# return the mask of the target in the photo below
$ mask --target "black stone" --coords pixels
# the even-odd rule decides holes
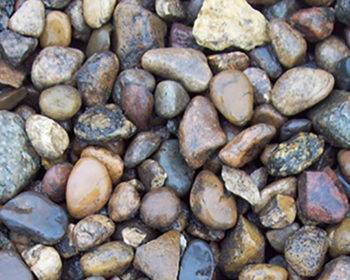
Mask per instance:
[[[282,0],[272,5],[270,5],[263,9],[263,13],[268,20],[276,19],[281,19],[288,20],[291,15],[302,7],[300,5],[297,0]]]
[[[62,275],[62,280],[82,280],[84,279],[84,275],[80,265],[80,256],[75,256],[63,262]]]
[[[312,125],[311,121],[307,119],[292,119],[284,123],[280,129],[280,139],[281,141],[285,141],[287,140],[296,134],[300,132],[310,132]]]
[[[342,59],[337,63],[335,74],[336,82],[338,88],[345,90],[350,90],[350,56],[347,57]]]

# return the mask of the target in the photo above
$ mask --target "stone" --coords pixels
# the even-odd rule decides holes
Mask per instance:
[[[186,11],[181,1],[179,0],[155,0],[155,10],[159,17],[168,22],[179,21],[183,20],[186,16]]]
[[[270,141],[274,137],[276,130],[273,126],[261,123],[250,127],[242,131],[220,150],[219,157],[222,162],[227,165],[234,168],[239,168],[243,166],[256,158],[262,150]]]
[[[263,15],[258,11],[254,9],[244,0],[233,1],[223,0],[219,2],[212,0],[204,0],[203,5],[197,18],[194,23],[193,34],[198,44],[214,51],[221,51],[230,47],[236,47],[248,51],[269,41],[267,29],[267,21]],[[226,28],[228,26],[231,28]]]
[[[122,275],[130,265],[134,257],[134,253],[132,247],[120,241],[112,241],[99,246],[88,252],[83,255],[80,260],[81,269],[86,277],[89,276],[97,275],[108,278],[117,275]]]
[[[64,236],[66,228],[68,224],[68,218],[65,210],[41,194],[35,192],[27,191],[20,194],[6,203],[0,210],[0,219],[9,229],[24,235],[37,242],[50,245],[56,243]]]
[[[32,81],[34,85],[37,89],[42,89],[50,87],[55,85],[64,83],[68,82],[73,79],[74,74],[78,69],[82,63],[84,59],[84,54],[80,50],[72,48],[56,47],[48,47],[40,51],[40,52],[35,59],[32,66],[31,77]]]
[[[87,41],[90,35],[91,30],[89,26],[86,23],[84,19],[83,12],[83,0],[72,0],[74,1],[70,1],[70,3],[67,8],[66,7],[65,13],[69,16],[73,31],[73,38],[84,41]]]
[[[192,24],[198,16],[198,15],[203,4],[204,0],[189,0],[186,6],[187,10],[187,21]]]
[[[350,131],[349,127],[350,123],[349,121],[350,99],[350,92],[344,91],[338,91],[336,90],[325,100],[310,111],[308,115],[309,119],[311,119],[314,128],[318,133],[322,134],[329,143],[337,147],[344,148],[350,148]]]
[[[141,58],[146,51],[164,47],[164,38],[167,32],[167,26],[158,16],[139,5],[135,5],[126,1],[123,3],[119,3],[114,12],[114,28],[116,31],[116,53],[120,60],[122,69],[134,68],[140,64]],[[128,26],[133,26],[132,30]]]
[[[66,131],[56,122],[51,119],[44,116],[36,114],[31,116],[27,119],[25,128],[29,139],[34,148],[39,155],[44,158],[51,159],[56,159],[62,156],[65,151],[68,147],[69,143],[69,137]]]
[[[112,43],[111,40],[111,36],[113,28],[112,25],[107,23],[98,29],[93,30],[90,36],[85,52],[87,57],[91,57],[92,55],[96,53],[109,51]]]
[[[337,0],[335,7],[335,13],[338,20],[348,26],[350,26],[350,14],[349,16],[350,10],[350,4],[348,1],[344,0]]]
[[[117,1],[115,0],[84,0],[83,3],[83,14],[85,21],[89,27],[96,29],[101,27],[104,24],[109,21],[109,20],[112,16]]]
[[[256,124],[263,123],[272,126],[277,130],[287,121],[287,118],[285,117],[271,105],[269,104],[262,104],[255,108],[253,116],[251,120],[251,124]]]
[[[337,156],[338,162],[341,172],[348,181],[350,181],[350,150],[340,150]]]
[[[75,256],[71,258],[64,261],[63,263],[62,276],[62,280],[66,280],[75,279],[83,280],[84,278],[84,276],[80,266],[80,256]]]
[[[20,88],[22,85],[25,79],[25,74],[22,70],[16,69],[0,58],[0,85],[7,85],[11,86],[15,88]]]
[[[291,119],[283,124],[280,129],[280,139],[281,141],[285,141],[289,139],[300,132],[310,132],[312,125],[311,121],[308,119]]]
[[[348,56],[338,61],[335,72],[335,76],[337,85],[339,89],[350,90],[350,56]]]
[[[327,230],[329,242],[329,253],[333,258],[338,256],[345,255],[349,254],[350,250],[350,234],[349,236],[350,218],[346,218],[340,222],[338,225],[332,227]]]
[[[200,96],[196,96],[191,101],[187,107],[179,127],[179,135],[180,151],[189,166],[194,169],[201,167],[209,157],[210,153],[214,151],[221,146],[225,144],[226,140],[226,137],[220,126],[218,119],[218,116],[213,104],[207,98]],[[197,129],[201,127],[200,131]]]
[[[191,215],[188,220],[188,224],[186,228],[186,233],[187,233],[196,238],[198,238],[209,242],[211,241],[218,242],[222,240],[225,236],[225,231],[221,230],[217,230],[211,229],[207,227],[199,221],[196,219],[194,215]]]
[[[328,96],[331,92],[334,86],[334,79],[332,75],[324,70],[300,67],[296,67],[289,70],[280,77],[275,84],[272,90],[272,102],[275,108],[277,108],[283,115],[291,116],[299,113],[315,105]]]
[[[61,257],[65,259],[70,258],[75,256],[79,253],[78,250],[74,244],[73,241],[72,233],[75,226],[74,224],[70,223],[67,228],[66,232],[64,236],[59,242],[60,243],[55,244],[55,248]]]
[[[286,241],[289,237],[290,236],[296,232],[300,227],[298,223],[293,223],[281,229],[276,229],[270,230],[266,232],[266,237],[273,249],[280,253],[283,253]]]
[[[197,280],[201,278],[201,280],[211,280],[213,277],[216,264],[215,263],[214,255],[209,245],[205,242],[197,239],[190,242],[185,251],[182,258],[179,273],[179,280],[185,280],[190,279]]]
[[[31,145],[25,130],[25,125],[23,120],[18,115],[8,111],[0,110],[0,133],[2,136],[0,142],[0,154],[2,155],[0,158],[0,203],[2,204],[9,200],[22,190],[30,181],[34,176],[40,167],[40,159]]]
[[[300,3],[296,0],[281,0],[276,2],[276,3],[266,7],[264,7],[263,12],[263,13],[268,20],[278,19],[287,20],[290,18],[293,13],[300,9],[301,9],[301,7]],[[308,0],[304,0],[304,2],[306,1],[310,1]]]
[[[51,11],[46,15],[45,24],[44,30],[40,36],[40,44],[42,48],[50,46],[56,46],[67,47],[71,44],[72,32],[70,20],[67,14],[59,11]]]
[[[105,166],[101,162],[94,158],[90,157],[86,157],[80,159],[74,166],[68,179],[67,185],[66,198],[67,208],[70,215],[78,219],[83,218],[97,212],[102,209],[109,199],[112,191],[112,182]]]
[[[257,186],[259,190],[261,190],[265,187],[268,180],[268,175],[267,171],[265,167],[260,167],[251,172],[249,176],[250,176],[253,181]]]
[[[45,115],[57,121],[61,121],[71,119],[79,110],[82,104],[81,96],[79,91],[73,87],[66,85],[57,85],[44,90],[40,95],[39,104],[41,112]]]
[[[170,47],[179,48],[187,48],[200,49],[201,47],[197,45],[192,33],[192,27],[179,23],[175,22],[171,26],[169,42]]]
[[[261,104],[270,103],[271,101],[271,93],[272,87],[271,82],[266,72],[263,70],[259,68],[255,67],[250,67],[245,70],[242,72],[246,75],[253,87],[254,95],[254,103],[257,104]]]
[[[18,115],[24,120],[26,121],[31,115],[36,114],[36,111],[31,107],[27,105],[20,105],[18,106],[17,106],[14,112]]]
[[[247,265],[262,262],[264,258],[265,246],[265,241],[263,235],[259,231],[257,227],[242,216],[240,216],[234,229],[227,234],[221,245],[221,252],[219,262],[219,266],[227,277],[233,277],[243,269]]]
[[[280,62],[283,66],[287,68],[291,68],[301,63],[304,59],[306,54],[307,48],[307,44],[301,33],[291,27],[288,23],[284,21],[279,19],[275,19],[270,22],[269,27],[269,35],[271,39],[273,48]]]
[[[287,239],[284,250],[285,254],[285,258],[288,263],[296,273],[302,277],[308,277],[315,276],[321,271],[326,255],[328,247],[327,235],[325,231],[319,228],[312,226],[304,226],[296,232]]]
[[[148,159],[144,161],[143,162],[143,163],[138,166],[137,171],[140,180],[147,190],[149,190],[162,187],[167,179],[167,175],[163,167],[156,161],[152,159]]]
[[[238,280],[252,280],[261,278],[276,280],[287,280],[288,278],[288,274],[287,270],[277,265],[265,264],[256,264],[252,265],[248,265],[240,272]]]
[[[207,170],[203,170],[196,177],[191,190],[190,197],[190,204],[192,212],[202,223],[211,228],[218,230],[226,230],[233,227],[236,223],[237,219],[237,213],[236,204],[233,196],[229,195],[224,192],[224,186],[220,179],[213,173]]]
[[[176,280],[178,275],[179,264],[180,258],[180,234],[176,231],[168,231],[159,237],[137,248],[134,259],[133,264],[135,268],[141,271],[149,277],[154,280]],[[163,265],[159,266],[160,262]]]
[[[42,0],[45,6],[45,7],[53,9],[59,9],[63,8],[68,5],[68,4],[70,0]]]
[[[41,0],[26,0],[20,7],[11,17],[9,21],[9,28],[13,31],[26,36],[39,37],[44,30],[45,20],[45,8]]]
[[[331,5],[334,1],[335,0],[304,0],[308,5],[313,6],[327,6]]]
[[[312,223],[320,223],[333,224],[341,222],[343,220],[349,209],[349,205],[347,197],[334,171],[328,167],[322,171],[306,171],[299,177],[298,184],[298,201],[297,199],[299,214],[303,220]]]
[[[115,230],[115,225],[111,219],[103,215],[95,214],[96,215],[91,215],[81,220],[75,225],[71,234],[74,245],[79,251],[85,251],[103,243],[112,235]]]
[[[27,89],[24,87],[17,89],[10,87],[5,87],[1,89],[0,90],[0,110],[11,110],[15,108],[22,100],[26,98],[27,94]],[[16,114],[18,114],[17,111]]]
[[[268,169],[269,174],[273,176],[287,176],[297,174],[301,172],[313,164],[320,156],[323,152],[324,148],[324,140],[312,133],[307,133],[301,132],[294,137],[286,141],[279,144],[276,149],[273,150],[271,155],[268,160],[266,165]]]
[[[26,280],[34,280],[33,276],[28,268],[22,260],[21,258],[15,251],[11,250],[1,250],[0,253],[0,278],[2,279],[13,280],[17,279]]]
[[[231,70],[235,70],[244,71],[247,67],[248,69],[250,61],[249,56],[248,57],[245,53],[238,51],[233,52],[216,54],[215,54],[208,56],[208,62],[210,66],[214,73],[218,73],[222,71]]]
[[[322,273],[319,277],[318,280],[340,280],[349,278],[350,276],[349,270],[350,266],[350,257],[348,256],[342,256],[337,258],[330,261],[326,264]]]
[[[272,153],[278,146],[278,144],[274,143],[270,144],[269,144],[265,147],[260,156],[260,161],[266,166],[267,163],[269,159],[272,154]]]

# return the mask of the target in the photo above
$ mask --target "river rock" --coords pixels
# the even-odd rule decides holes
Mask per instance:
[[[91,30],[89,26],[86,23],[84,19],[83,12],[83,0],[72,0],[74,1],[70,1],[70,3],[66,9],[65,12],[69,17],[73,30],[73,36],[74,38],[79,40],[86,41],[89,37]]]
[[[350,220],[349,218],[345,218],[342,222],[337,225],[332,227],[327,230],[329,242],[329,253],[332,257],[336,257],[341,255],[345,255],[349,254],[350,250],[350,236],[349,232],[350,224]]]
[[[22,70],[18,69],[16,69],[8,63],[2,59],[0,57],[0,85],[7,85],[11,86],[15,88],[20,88],[22,85],[25,79],[25,74]]]
[[[282,253],[284,252],[285,243],[289,236],[290,236],[296,232],[300,227],[298,223],[293,223],[283,228],[279,229],[270,230],[266,232],[266,237],[268,240],[270,244],[277,252]]]
[[[181,1],[177,0],[156,0],[155,3],[155,9],[157,14],[164,20],[168,22],[179,21],[184,20],[186,16],[186,12],[183,5]]]
[[[249,57],[248,55],[244,53],[239,51],[238,51],[233,52],[216,54],[208,56],[208,61],[210,66],[213,70],[216,73],[227,70],[232,70],[237,69],[235,70],[243,71],[247,68],[249,67],[250,61]]]
[[[262,277],[266,279],[277,280],[287,280],[288,278],[288,274],[287,270],[282,267],[277,265],[265,264],[257,264],[253,265],[248,265],[240,272],[238,280],[251,280],[258,279]]]
[[[340,60],[337,64],[335,72],[335,76],[337,84],[339,89],[350,90],[350,56],[349,56]]]
[[[348,26],[350,26],[350,14],[349,16],[350,10],[350,4],[348,1],[344,0],[337,0],[335,7],[335,13],[338,20]]]
[[[286,122],[287,118],[283,115],[270,104],[263,104],[256,107],[253,116],[251,120],[251,124],[257,124],[262,123],[273,126],[277,130]]]
[[[33,276],[28,268],[22,260],[20,256],[14,251],[10,250],[1,250],[0,253],[0,278],[10,280],[20,279],[23,280],[33,280]]]
[[[201,47],[197,45],[192,33],[192,27],[176,22],[171,25],[169,43],[170,47],[185,48],[201,49]]]
[[[117,1],[115,0],[84,0],[83,3],[83,13],[85,21],[90,27],[95,29],[99,28],[104,24],[109,21],[110,17],[111,18]]]
[[[87,57],[91,57],[93,54],[101,52],[109,51],[112,43],[111,40],[111,34],[113,30],[113,28],[111,24],[107,23],[100,28],[95,30],[92,32],[87,45],[86,47],[86,51],[85,52]]]
[[[16,106],[27,97],[28,92],[26,87],[23,87],[16,89],[17,88],[7,87],[6,86],[1,89],[0,90],[0,110],[11,110],[17,107],[16,109],[20,107],[21,106],[27,106],[25,105]],[[17,110],[15,112],[16,114],[20,115]]]
[[[350,181],[350,150],[340,150],[337,156],[338,162],[341,172],[348,181]]]
[[[280,129],[280,139],[281,141],[285,141],[292,137],[300,132],[310,132],[312,125],[311,121],[308,119],[291,119],[283,124]]]
[[[337,280],[348,279],[350,276],[350,257],[348,256],[342,256],[337,258],[330,261],[326,264],[322,273],[319,277],[318,280]]]
[[[301,7],[300,3],[296,0],[280,0],[275,3],[275,4],[268,6],[263,9],[263,13],[269,21],[270,20],[277,19],[288,20],[293,13],[300,9],[301,9]],[[309,1],[314,1],[312,0],[304,0],[304,2]],[[328,1],[330,0],[325,0]]]
[[[254,103],[257,104],[261,104],[270,103],[271,101],[271,91],[272,87],[271,82],[266,72],[263,70],[259,68],[255,67],[250,67],[245,70],[242,72],[246,75],[253,87],[254,93]]]

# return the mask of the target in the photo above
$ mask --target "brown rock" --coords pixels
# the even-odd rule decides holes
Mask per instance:
[[[263,104],[255,108],[253,116],[250,123],[255,124],[264,123],[273,126],[278,130],[287,120],[287,118],[285,117],[272,106],[273,105],[267,104]]]
[[[151,159],[146,159],[143,163],[139,165],[137,169],[138,175],[141,181],[146,188],[148,190],[149,190],[162,187],[164,185],[166,178],[167,180],[167,175],[165,171],[161,165],[156,161]]]
[[[222,71],[231,70],[236,70],[243,71],[247,68],[249,67],[250,59],[245,53],[238,51],[234,51],[236,52],[224,53],[216,54],[208,56],[208,62],[213,72],[218,73]]]
[[[327,230],[328,231],[329,247],[329,253],[332,257],[336,257],[342,255],[348,255],[350,252],[350,220],[349,218],[345,218],[341,223]]]
[[[24,87],[18,88],[20,89],[15,89],[11,87],[6,87],[0,90],[0,110],[10,110],[14,109],[17,105],[19,103],[27,96],[27,89]],[[24,106],[26,105],[21,105]]]
[[[248,78],[252,85],[254,90],[254,102],[255,104],[259,104],[270,103],[271,101],[271,93],[272,87],[271,82],[269,77],[265,71],[259,68],[255,67],[249,67],[243,72]]]
[[[257,264],[253,265],[248,265],[240,272],[238,280],[255,280],[262,279],[281,280],[287,280],[288,278],[288,274],[287,270],[281,267],[276,265],[266,264]]]
[[[13,67],[9,64],[4,61],[5,60],[0,59],[0,84],[4,85],[8,85],[13,87],[16,88],[20,88],[25,78],[25,73],[20,70],[18,70]]]
[[[342,256],[332,260],[326,264],[322,273],[319,277],[318,280],[338,280],[349,279],[350,277],[350,257],[348,256]]]
[[[347,180],[350,181],[350,150],[340,150],[337,155],[339,166],[341,170],[342,173]]]
[[[264,149],[261,154],[260,157],[260,161],[265,165],[267,165],[267,163],[274,150],[278,147],[278,144],[268,144]]]
[[[294,223],[292,224],[287,226],[281,229],[276,229],[267,231],[266,233],[266,237],[268,240],[270,244],[277,252],[282,253],[284,252],[284,249],[285,243],[289,236],[290,236],[296,232],[300,227],[298,223]]]

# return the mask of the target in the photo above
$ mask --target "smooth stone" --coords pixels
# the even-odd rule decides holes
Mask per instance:
[[[186,228],[186,233],[187,233],[196,238],[198,238],[209,242],[211,241],[218,242],[222,240],[225,236],[225,231],[221,230],[217,230],[211,229],[207,227],[199,221],[192,215],[191,215],[188,221],[188,224]]]
[[[350,26],[350,4],[348,1],[344,0],[337,0],[335,7],[335,11],[336,17],[338,20],[348,26]]]
[[[268,20],[279,19],[288,20],[292,14],[301,8],[301,7],[300,3],[296,0],[280,0],[275,3],[275,4],[268,6],[263,9],[263,13]],[[305,1],[309,1],[311,0],[307,0]]]
[[[273,249],[280,253],[283,253],[286,241],[289,237],[290,236],[296,232],[300,227],[298,223],[293,223],[281,229],[276,229],[270,230],[266,232],[266,237]]]
[[[11,86],[15,88],[20,88],[22,85],[25,79],[25,74],[22,70],[18,69],[16,69],[8,63],[2,59],[0,57],[0,85],[6,85]]]
[[[50,87],[59,84],[65,83],[70,81],[82,63],[84,59],[84,54],[80,50],[72,48],[56,47],[48,47],[42,50],[41,50],[39,54],[35,59],[32,66],[31,78],[34,85],[38,89],[42,89]]]
[[[265,264],[256,264],[254,265],[248,265],[240,272],[238,280],[256,280],[260,279],[283,280],[287,280],[288,278],[288,274],[287,270],[277,265]]]
[[[348,279],[350,276],[350,257],[348,256],[342,256],[337,258],[330,261],[326,264],[322,273],[319,277],[318,280],[337,280]]]
[[[340,150],[337,156],[338,162],[341,172],[348,181],[350,182],[350,150]]]
[[[269,77],[265,71],[259,68],[255,67],[250,67],[245,70],[242,72],[246,75],[253,87],[254,93],[254,103],[257,104],[261,104],[270,103],[271,101],[271,95],[272,85],[270,80]]]
[[[234,51],[236,52],[223,53],[219,54],[215,54],[208,56],[208,62],[210,66],[214,73],[218,73],[222,71],[229,70],[235,70],[244,71],[247,67],[248,69],[250,61],[249,56],[248,57],[245,53],[238,51]]]
[[[350,218],[346,218],[337,225],[328,229],[327,231],[328,235],[329,243],[329,253],[333,258],[341,255],[345,255],[349,254],[350,250],[350,237],[349,233],[350,223]]]
[[[27,87],[22,87],[18,89],[17,89],[10,87],[5,87],[1,89],[0,90],[0,110],[11,110],[15,108],[22,100],[26,98],[28,92],[26,88]],[[18,114],[18,111],[14,113]]]
[[[187,10],[187,20],[190,24],[194,24],[193,23],[198,16],[198,15],[203,4],[204,0],[189,0],[186,6]]]
[[[209,157],[210,153],[214,151],[221,146],[225,144],[226,140],[226,137],[220,126],[217,113],[213,104],[207,98],[200,96],[196,96],[191,101],[187,107],[179,127],[179,135],[180,151],[189,166],[194,169],[201,167]],[[198,130],[199,126],[202,129]]]
[[[168,231],[168,232],[153,240],[137,248],[134,259],[133,264],[135,268],[140,270],[149,277],[154,280],[176,280],[178,275],[180,256],[180,234],[176,231]],[[163,264],[160,266],[159,264]]]
[[[331,92],[334,86],[334,77],[329,73],[321,69],[317,69],[298,67],[289,70],[280,77],[275,84],[272,90],[272,102],[275,108],[277,108],[283,115],[291,116],[299,113],[315,105],[327,97]]]
[[[68,179],[67,185],[66,198],[67,208],[70,215],[78,219],[83,218],[97,212],[102,209],[109,199],[112,191],[112,182],[105,166],[99,161],[94,158],[88,157],[84,158],[81,158],[74,166]]]
[[[93,54],[101,52],[109,51],[111,46],[111,36],[113,28],[111,24],[105,24],[100,28],[93,31],[90,36],[85,52],[87,57],[91,57]]]
[[[200,49],[201,47],[197,45],[192,33],[192,27],[176,22],[172,24],[170,32],[169,45],[170,47],[181,48],[187,48]]]
[[[40,95],[39,104],[41,112],[45,115],[57,121],[67,120],[73,117],[79,110],[82,104],[82,101],[80,93],[78,90],[70,86],[64,85],[56,85],[58,86],[51,87],[43,91]]]
[[[117,1],[115,0],[84,0],[83,3],[83,14],[86,24],[90,27],[95,29],[99,28],[104,24],[109,21],[112,16]]]
[[[155,10],[159,17],[168,22],[180,21],[186,18],[186,11],[181,1],[179,0],[155,0]]]
[[[307,119],[290,119],[290,120],[286,122],[281,126],[280,131],[280,139],[281,141],[285,141],[289,139],[300,132],[310,132],[312,125],[311,121]]]
[[[137,172],[140,180],[147,190],[150,190],[155,188],[159,188],[163,186],[167,178],[167,174],[166,173],[160,164],[156,161],[152,159],[147,159],[137,168]]]
[[[41,194],[35,192],[27,191],[20,194],[6,203],[0,210],[0,220],[11,230],[27,236],[34,241],[44,244],[48,244],[48,245],[57,243],[64,235],[68,224],[68,218],[65,210]]]
[[[69,16],[73,31],[73,38],[86,42],[89,38],[91,31],[90,27],[87,25],[84,19],[83,12],[83,0],[72,0],[74,1],[70,1],[70,3],[67,8],[66,7],[65,13]]]
[[[273,126],[277,131],[287,120],[288,119],[284,116],[270,104],[264,104],[257,106],[254,111],[253,118],[252,116],[251,123],[252,125],[262,123]]]
[[[30,271],[21,258],[17,253],[11,250],[1,250],[0,253],[0,278],[2,279],[11,280],[15,280],[19,279],[24,280],[34,280],[33,276]]]
[[[11,17],[9,21],[9,28],[13,31],[26,36],[39,37],[44,30],[45,22],[45,8],[43,3],[39,0],[26,0],[20,7]]]
[[[142,57],[142,67],[146,70],[161,77],[174,80],[179,82],[190,92],[200,92],[204,91],[208,88],[210,79],[212,78],[212,74],[207,62],[207,60],[203,53],[197,50],[186,48],[159,48],[147,51]]]
[[[339,89],[350,90],[350,56],[348,56],[338,61],[335,72],[335,77],[337,85]]]
[[[204,0],[202,7],[198,16],[194,23],[193,34],[198,44],[214,51],[221,51],[230,47],[236,47],[248,51],[269,41],[267,26],[267,21],[263,15],[258,11],[254,9],[244,0],[231,1],[229,0]]]
[[[226,119],[235,125],[240,126],[244,126],[251,118],[253,114],[254,95],[252,85],[249,80],[245,75],[245,74],[237,70],[226,70],[228,71],[223,71],[213,77],[210,83],[210,97],[217,109],[223,114]]]
[[[63,8],[69,4],[70,0],[42,0],[45,6],[45,7],[53,9],[59,9]]]
[[[167,32],[167,26],[158,16],[139,5],[135,5],[125,1],[118,4],[114,12],[114,28],[116,31],[116,53],[121,62],[121,68],[124,69],[132,68],[138,66],[144,53],[151,49],[164,48],[164,39]],[[133,25],[132,29],[128,28]]]

